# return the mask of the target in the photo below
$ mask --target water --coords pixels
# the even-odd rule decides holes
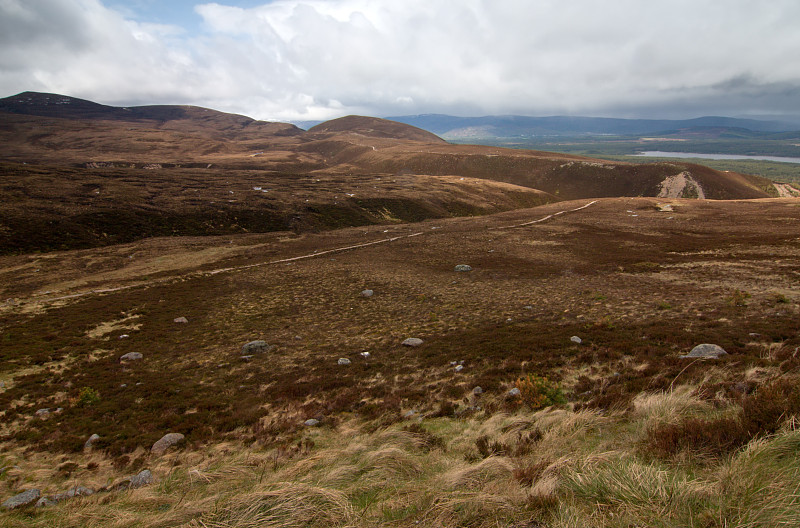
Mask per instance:
[[[794,157],[765,156],[757,155],[706,154],[702,153],[673,152],[655,151],[646,151],[634,156],[675,158],[697,158],[717,160],[734,160],[743,159],[762,160],[779,162],[800,164],[800,158]]]

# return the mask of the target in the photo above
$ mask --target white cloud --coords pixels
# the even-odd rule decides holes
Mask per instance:
[[[574,1],[522,0],[280,0],[247,9],[214,3],[196,5],[195,10],[203,19],[204,34],[183,34],[179,28],[136,23],[94,0],[0,0],[0,89],[6,96],[26,89],[56,91],[109,103],[189,103],[273,119],[322,119],[350,113],[381,115],[433,112],[469,114],[518,113],[535,115],[564,113],[599,114],[656,112],[662,115],[791,111],[800,107],[800,33],[800,3],[790,0],[757,3],[747,0],[660,0]]]

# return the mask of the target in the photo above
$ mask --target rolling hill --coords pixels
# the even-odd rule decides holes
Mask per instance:
[[[120,109],[48,94],[24,94],[3,103],[0,125],[0,525],[15,528],[237,527],[447,527],[796,526],[800,521],[796,489],[800,474],[800,290],[800,201],[795,197],[775,198],[777,183],[682,162],[635,165],[546,152],[451,144],[407,124],[353,115],[308,130],[191,107]],[[700,344],[724,349],[712,357],[691,356]]]

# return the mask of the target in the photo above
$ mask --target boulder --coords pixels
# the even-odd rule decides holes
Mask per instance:
[[[349,365],[351,364],[351,360],[347,358],[339,358],[337,363],[339,364],[337,365]]]
[[[241,351],[241,355],[252,355],[260,353],[266,353],[272,350],[275,347],[271,345],[262,340],[254,340],[243,345]]]
[[[36,416],[41,417],[47,417],[50,413],[50,409],[48,408],[44,408],[37,410],[35,413]]]
[[[571,336],[570,339],[570,341],[576,344],[580,344],[582,343],[582,339],[580,337],[576,336]]]
[[[126,477],[106,488],[102,489],[98,491],[120,491],[139,488],[153,483],[153,477],[151,471],[146,469],[137,474]]]
[[[2,508],[8,510],[25,507],[33,504],[37,502],[41,495],[40,490],[34,488],[18,494],[8,499],[2,503]]]
[[[365,298],[372,297],[374,294],[373,290],[369,289],[365,289],[359,294],[363,297],[367,297]]]
[[[715,344],[710,344],[706,343],[695,346],[688,354],[680,357],[683,358],[702,358],[715,359],[728,353],[721,347]]]
[[[188,323],[188,319],[185,317],[179,317],[172,320],[176,323],[181,323],[185,324]]]
[[[508,397],[513,397],[520,396],[521,392],[519,388],[515,387],[506,392]]]
[[[460,264],[455,266],[454,271],[459,272],[467,272],[472,271],[472,267],[468,265],[464,264]]]
[[[184,439],[184,435],[180,433],[168,433],[156,442],[155,442],[151,448],[151,453],[158,455],[162,455],[166,450],[182,441]]]
[[[309,419],[304,422],[304,425],[308,427],[315,427],[320,425],[320,420],[311,418],[313,419]]]
[[[483,387],[477,386],[473,388],[472,393],[476,395],[482,394],[484,392],[482,388]]]
[[[141,360],[143,358],[143,354],[142,354],[138,352],[131,352],[125,354],[120,357],[120,362],[131,361]]]
[[[87,440],[84,445],[84,449],[91,449],[96,441],[100,439],[100,436],[97,434],[92,434]]]
[[[419,346],[423,344],[423,340],[422,340],[418,338],[407,338],[402,342],[402,346],[415,347]]]

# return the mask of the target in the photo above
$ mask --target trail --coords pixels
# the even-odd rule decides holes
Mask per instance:
[[[509,229],[527,226],[543,222],[550,219],[563,214],[571,212],[575,212],[589,207],[597,202],[597,200],[594,200],[586,204],[577,208],[569,210],[564,210],[551,214],[539,219],[524,223],[506,226],[499,227],[495,229]]]
[[[426,234],[423,232],[416,232],[411,234],[392,237],[364,243],[336,248],[303,255],[253,264],[214,269],[207,271],[200,271],[118,287],[94,289],[88,291],[48,298],[38,298],[32,297],[25,299],[14,299],[1,304],[1,308],[18,307],[36,303],[46,304],[75,299],[92,295],[98,295],[139,288],[143,288],[204,276],[212,276],[220,274],[273,265],[309,259],[331,254],[339,253],[380,244],[390,243],[398,240],[411,238]],[[579,211],[595,204],[597,199],[582,206],[572,209],[559,211],[536,220],[518,224],[498,227],[492,229],[510,229],[528,226],[543,222],[563,214]]]
[[[18,306],[33,303],[50,303],[67,300],[98,294],[111,293],[130,289],[141,288],[204,276],[211,276],[224,273],[308,259],[330,254],[337,253],[414,237],[421,235],[424,232],[417,232],[412,234],[393,237],[355,245],[336,248],[293,257],[240,266],[222,268],[206,271],[191,272],[186,274],[129,285],[111,288],[93,289],[88,291],[50,298],[39,298],[17,299],[3,303],[3,308],[9,305]]]

